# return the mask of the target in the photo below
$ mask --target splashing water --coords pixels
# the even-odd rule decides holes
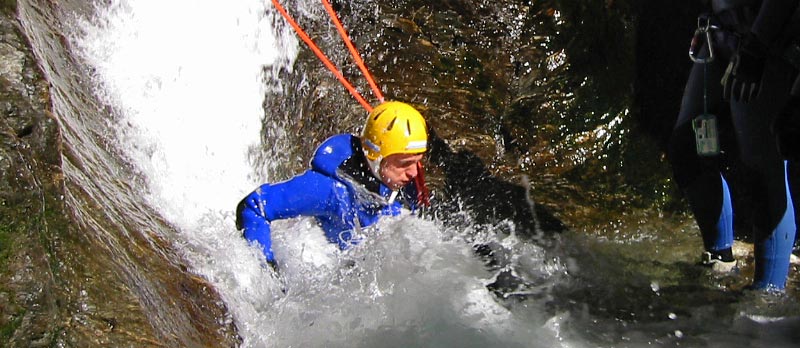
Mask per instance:
[[[81,35],[73,40],[96,73],[99,98],[116,110],[117,137],[128,158],[146,179],[148,202],[181,232],[176,241],[196,272],[208,278],[219,290],[236,320],[244,346],[481,346],[502,344],[506,346],[549,346],[564,344],[556,323],[549,322],[534,326],[514,318],[513,312],[497,303],[485,286],[492,277],[465,242],[455,239],[439,224],[410,217],[387,219],[370,230],[366,242],[343,254],[324,240],[321,230],[308,218],[273,223],[276,254],[282,265],[279,277],[266,267],[259,249],[247,245],[233,225],[233,209],[240,198],[259,184],[247,154],[249,149],[260,147],[259,135],[266,84],[264,71],[292,65],[298,47],[291,33],[273,28],[274,14],[261,1],[235,0],[220,6],[218,2],[118,0],[96,9],[96,18],[81,21]]]

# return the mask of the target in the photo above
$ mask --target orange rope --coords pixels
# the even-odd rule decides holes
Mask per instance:
[[[349,50],[356,63],[367,80],[373,92],[380,102],[384,102],[384,98],[379,88],[371,76],[360,55],[352,43],[348,35],[340,21],[336,13],[328,0],[322,0],[323,4],[332,20],[336,26],[339,33]]]
[[[286,19],[300,37],[309,47],[323,63],[337,78],[348,90],[355,98],[368,112],[372,112],[372,107],[348,81],[329,59],[325,55],[316,45],[300,26],[295,22],[277,0],[272,0],[274,5],[285,19]]]

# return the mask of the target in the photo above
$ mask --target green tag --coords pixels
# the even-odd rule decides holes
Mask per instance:
[[[717,129],[717,121],[715,116],[710,114],[703,114],[693,119],[692,123],[693,129],[695,133],[696,147],[697,154],[700,156],[714,156],[718,155],[720,150]]]

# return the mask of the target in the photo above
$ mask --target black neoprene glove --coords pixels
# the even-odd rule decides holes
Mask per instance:
[[[763,73],[766,59],[767,47],[756,38],[754,34],[748,33],[741,41],[737,50],[732,57],[721,82],[723,86],[723,95],[726,100],[733,98],[733,100],[744,102],[748,102],[756,98],[760,92]]]
[[[792,96],[776,119],[773,125],[773,129],[777,138],[778,147],[780,152],[785,159],[797,161],[800,160],[800,96]]]

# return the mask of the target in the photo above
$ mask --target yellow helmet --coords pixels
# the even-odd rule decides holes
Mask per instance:
[[[368,160],[376,162],[392,154],[416,154],[425,152],[427,148],[427,129],[425,120],[415,108],[405,103],[394,101],[385,102],[374,108],[368,117],[362,136],[362,143]]]

